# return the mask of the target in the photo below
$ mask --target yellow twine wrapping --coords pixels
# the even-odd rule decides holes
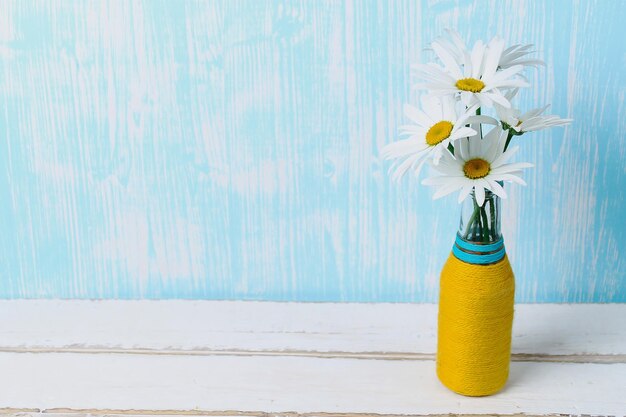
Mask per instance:
[[[489,265],[475,265],[461,261],[451,253],[441,273],[438,324],[437,373],[441,382],[452,391],[468,396],[484,396],[494,394],[505,385],[509,372],[515,283],[512,269],[506,256],[499,262]]]

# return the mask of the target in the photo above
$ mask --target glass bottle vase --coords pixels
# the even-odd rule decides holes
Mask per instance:
[[[462,203],[459,227],[453,249],[441,272],[438,320],[437,374],[441,382],[452,391],[469,396],[481,396],[490,395],[500,390],[508,378],[511,346],[511,336],[515,285],[513,272],[506,255],[501,232],[500,198],[487,190],[484,203],[479,206],[473,193]]]
[[[492,243],[502,239],[501,230],[501,215],[500,217],[501,205],[500,198],[496,195],[486,190],[484,204],[480,207],[477,203],[473,192],[461,203],[461,212],[458,233],[464,241],[480,244]]]

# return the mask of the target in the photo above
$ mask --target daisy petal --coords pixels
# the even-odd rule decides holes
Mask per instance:
[[[492,162],[491,166],[494,168],[497,168],[504,164],[513,156],[519,151],[519,146],[514,146],[516,147],[509,148]]]
[[[499,180],[514,182],[519,184],[525,186],[527,185],[525,181],[520,177],[512,174],[500,174],[502,175],[498,175]]]
[[[437,43],[433,43],[431,46],[445,67],[450,73],[454,77],[458,79],[462,77],[461,71],[454,57],[447,52],[441,45]]]
[[[471,185],[464,185],[462,189],[460,193],[459,192],[458,203],[459,203],[463,202],[471,192],[472,191],[474,187]]]
[[[484,115],[472,115],[474,116],[469,116],[466,121],[468,123],[481,123],[486,124],[499,125],[498,121],[492,117]]]
[[[409,104],[404,104],[404,113],[408,118],[417,123],[421,126],[427,129],[431,127],[435,122],[419,109]]]
[[[457,182],[452,182],[443,186],[438,190],[437,190],[433,196],[433,200],[441,198],[452,193],[456,191],[460,188],[462,187],[462,183],[459,181]]]
[[[450,140],[455,140],[461,138],[469,137],[477,135],[477,131],[471,128],[467,127],[462,127],[458,129],[450,136]]]
[[[493,180],[487,180],[490,186],[491,191],[498,196],[503,199],[507,199],[507,195],[503,187],[497,182]]]
[[[482,185],[477,184],[474,188],[475,190],[475,196],[477,204],[481,207],[483,206],[485,199],[485,190]]]

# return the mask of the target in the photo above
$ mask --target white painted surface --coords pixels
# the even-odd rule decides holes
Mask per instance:
[[[518,354],[511,366],[510,380],[502,393],[486,398],[468,398],[451,393],[437,381],[433,356],[435,348],[436,306],[399,304],[316,304],[185,301],[1,301],[0,306],[0,407],[21,411],[31,409],[49,412],[66,409],[106,414],[111,410],[129,410],[157,414],[166,410],[214,413],[229,412],[261,412],[404,414],[471,413],[595,414],[620,416],[626,414],[626,340],[625,333],[626,305],[557,305],[541,304],[516,306],[514,349]]]
[[[0,348],[94,348],[202,350],[242,350],[343,352],[434,353],[436,345],[436,326],[437,304],[366,304],[199,301],[166,300],[154,301],[104,301],[2,300],[0,304]],[[515,308],[513,351],[517,353],[560,355],[593,354],[607,355],[626,354],[626,310],[625,304],[517,304]]]
[[[257,357],[97,354],[29,354],[1,353],[0,367],[5,375],[12,375],[0,382],[0,404],[17,408],[129,409],[140,410],[181,410],[196,409],[212,411],[225,410],[278,412],[314,412],[408,414],[457,413],[569,413],[618,414],[626,410],[626,364],[615,365],[512,362],[511,378],[505,391],[495,396],[477,399],[459,396],[445,389],[435,377],[434,361],[402,360],[327,359],[299,357]]]

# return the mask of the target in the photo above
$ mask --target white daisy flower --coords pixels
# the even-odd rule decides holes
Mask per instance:
[[[478,104],[485,107],[492,107],[496,103],[508,108],[511,104],[500,90],[518,87],[527,87],[529,83],[516,75],[523,70],[523,65],[514,65],[502,70],[498,69],[505,43],[499,38],[495,37],[486,46],[479,40],[470,53],[464,53],[462,66],[457,62],[452,53],[441,44],[436,42],[431,46],[445,67],[433,63],[427,64],[417,64],[413,66],[419,76],[427,82],[415,84],[416,88],[428,89],[434,94],[442,95],[459,93],[462,101],[468,108]]]
[[[440,162],[437,166],[432,167],[442,175],[424,179],[421,184],[439,187],[432,199],[437,199],[454,192],[460,190],[458,201],[462,202],[473,190],[478,206],[484,206],[486,189],[503,198],[507,196],[499,181],[515,182],[523,185],[527,185],[519,175],[524,168],[533,167],[531,163],[507,163],[518,150],[518,146],[504,151],[506,136],[505,131],[499,127],[495,127],[481,140],[479,136],[475,136],[457,141],[454,156],[449,152],[444,153]]]
[[[545,65],[544,61],[537,59],[531,59],[526,56],[534,52],[532,49],[534,45],[530,44],[517,44],[509,47],[503,51],[498,64],[499,69],[505,69],[517,65],[536,67],[540,65]],[[440,47],[448,51],[459,65],[463,65],[465,61],[465,57],[469,52],[465,43],[457,31],[450,29],[445,29],[449,38],[441,37],[436,38],[433,43],[439,44]]]
[[[474,116],[474,109],[459,111],[454,98],[450,96],[439,97],[427,96],[422,96],[421,101],[423,111],[406,103],[404,107],[404,113],[413,123],[399,127],[401,136],[408,136],[408,138],[386,145],[382,151],[382,156],[386,159],[396,159],[397,161],[389,170],[394,172],[393,179],[400,180],[409,169],[414,169],[416,177],[418,175],[425,161],[430,157],[437,163],[449,144],[461,138],[465,138],[477,134],[475,130],[464,125],[474,122],[498,123],[493,119],[483,116]]]
[[[498,116],[505,125],[502,126],[505,128],[509,127],[512,129],[518,134],[522,134],[528,132],[541,130],[552,127],[565,126],[571,123],[574,119],[562,119],[558,116],[554,115],[541,115],[550,106],[547,105],[543,107],[531,110],[525,113],[520,115],[521,111],[517,109],[506,109],[504,108],[497,110]]]
[[[513,129],[515,135],[521,135],[526,132],[542,130],[546,128],[569,125],[574,119],[562,119],[555,115],[541,115],[549,106],[549,105],[531,110],[521,115],[520,109],[511,108],[507,108],[497,105],[495,107],[498,117],[501,120],[504,130]],[[506,95],[507,99],[510,100],[517,94],[518,89],[510,90]]]

